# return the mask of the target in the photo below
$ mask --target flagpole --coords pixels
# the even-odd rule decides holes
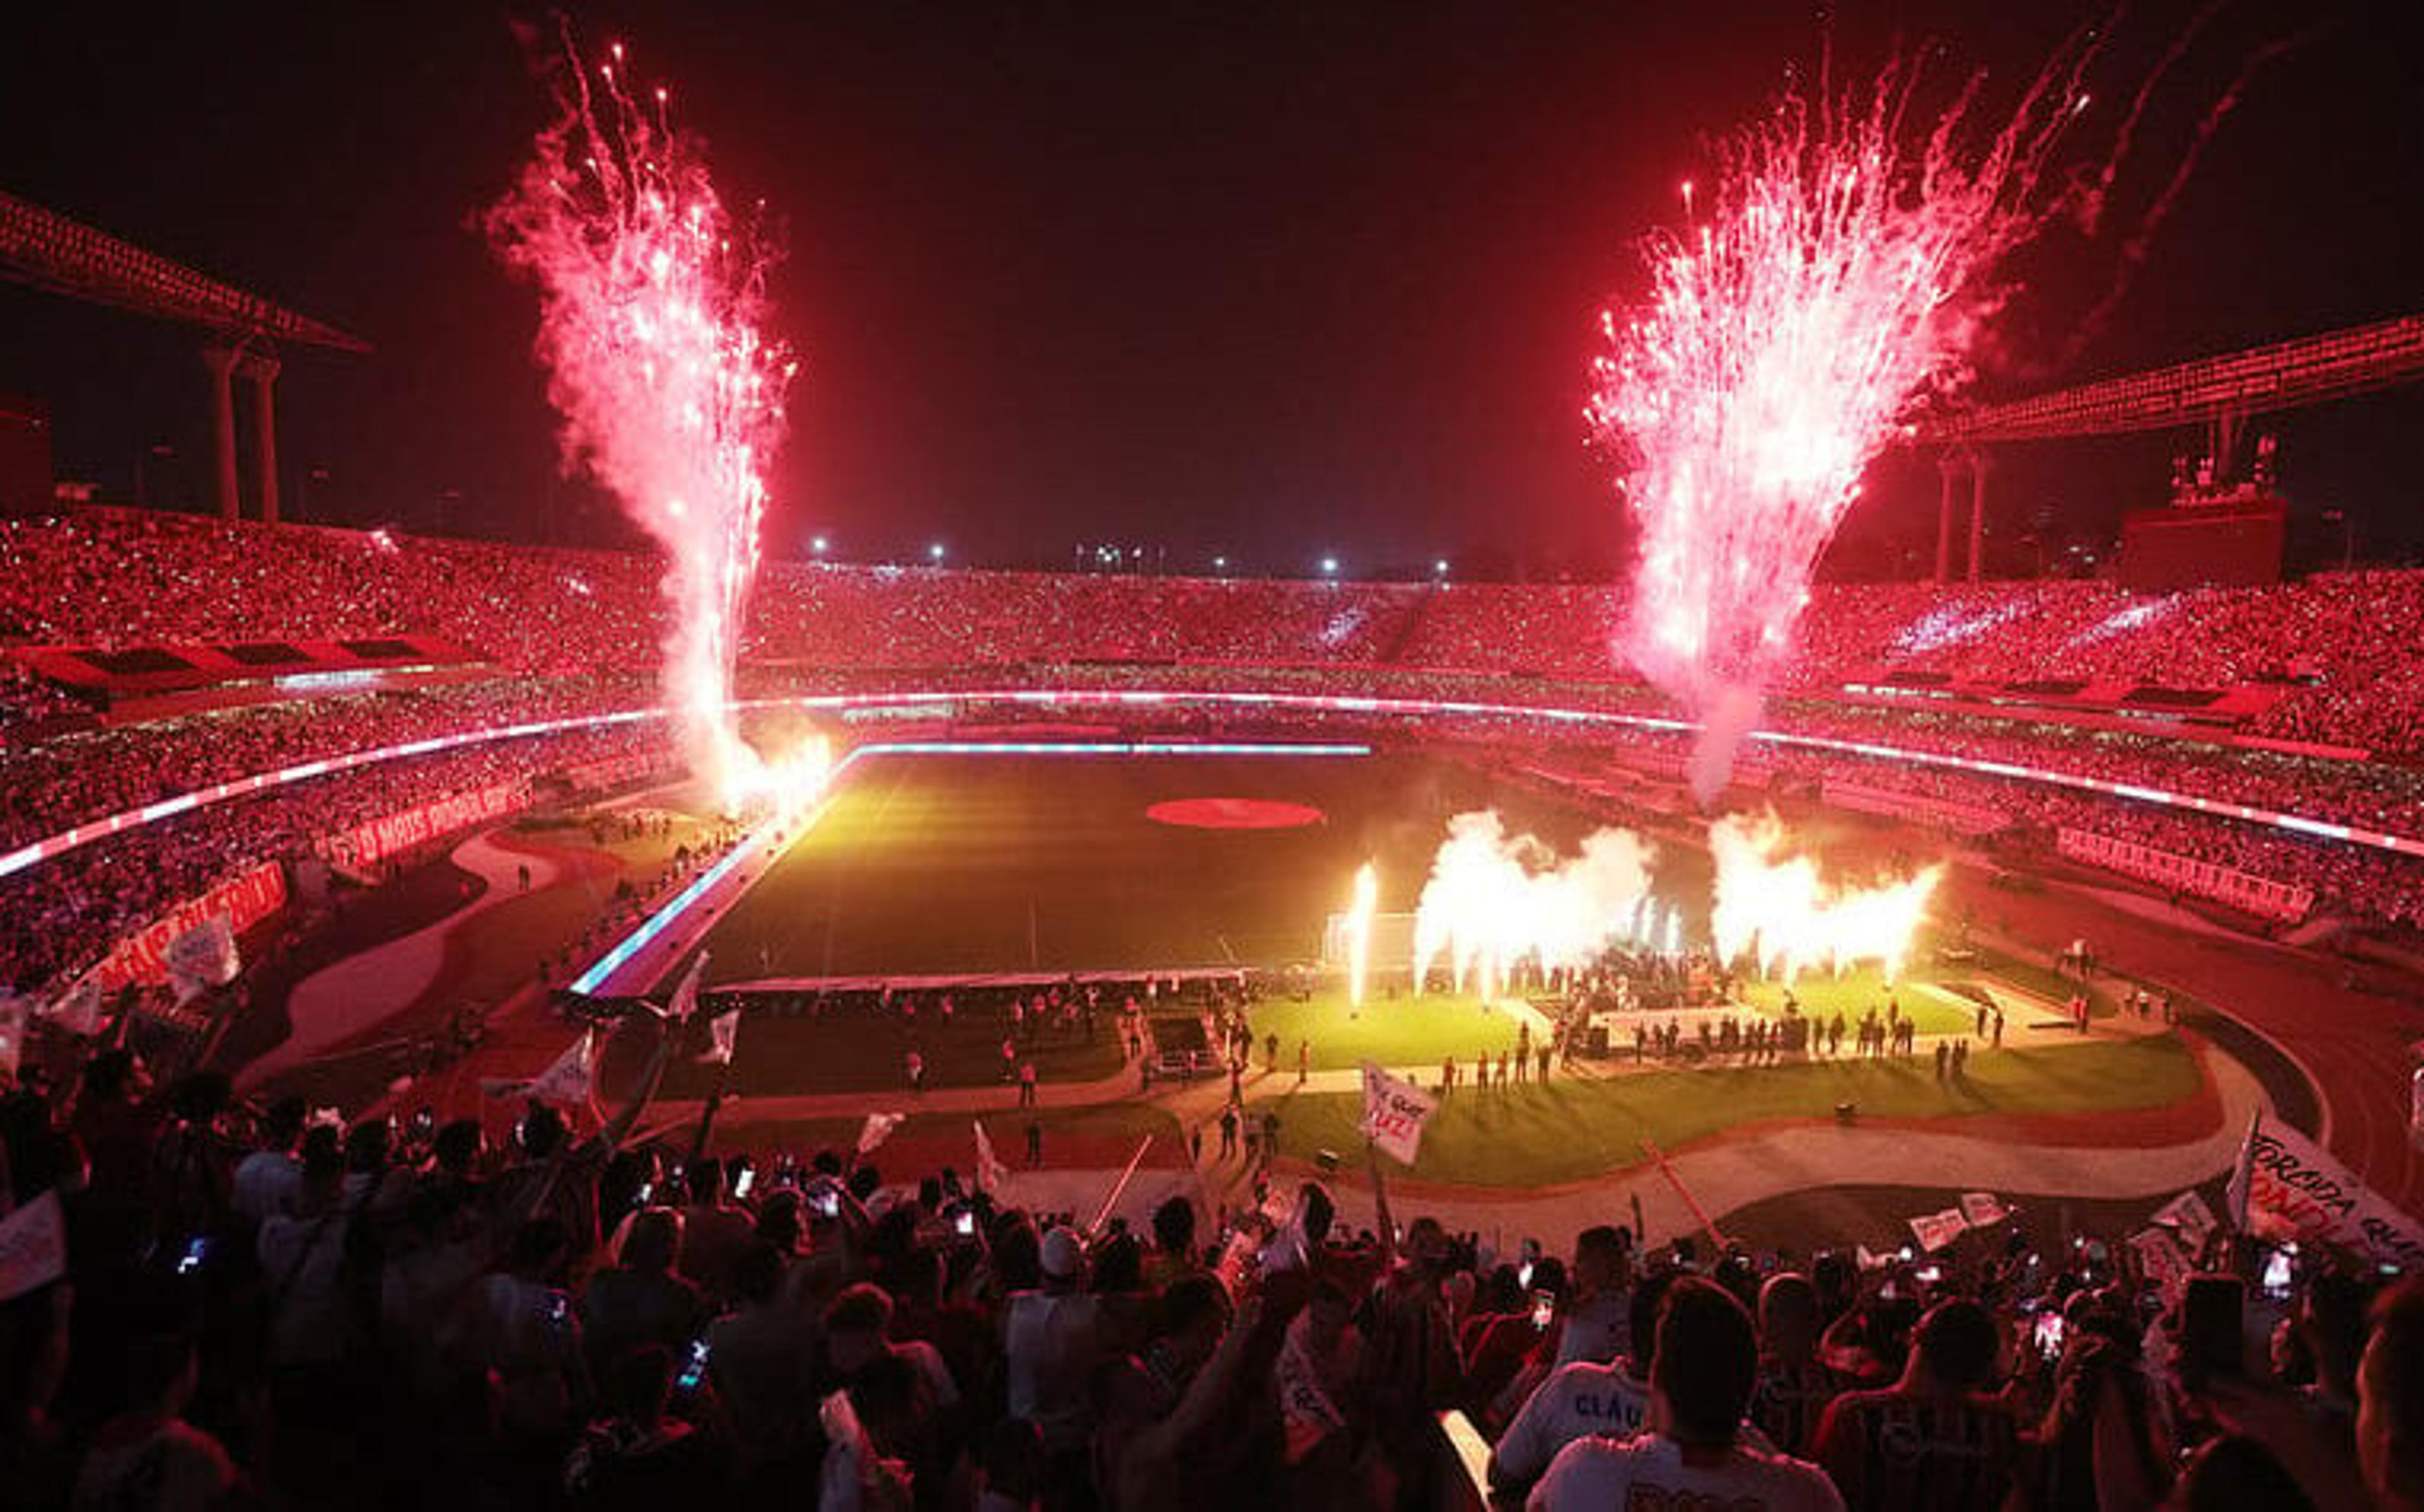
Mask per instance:
[[[1124,1171],[1108,1195],[1087,1231],[1090,1236],[1098,1233],[1110,1214],[1112,1208],[1130,1182],[1145,1151],[1152,1141],[1153,1136],[1149,1134],[1143,1138]]]
[[[1665,1154],[1652,1141],[1643,1140],[1640,1147],[1646,1152],[1700,1225],[1715,1249],[1721,1253],[1728,1248],[1728,1241],[1699,1202],[1674,1170]]]

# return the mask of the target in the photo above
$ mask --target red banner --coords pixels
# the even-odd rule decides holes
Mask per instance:
[[[464,793],[454,794],[386,815],[318,841],[315,848],[331,865],[344,870],[359,871],[429,839],[518,811],[527,803],[527,783],[519,779]]]
[[[220,913],[229,915],[231,932],[238,936],[283,907],[287,896],[283,867],[267,861],[228,879],[125,938],[90,974],[106,992],[129,985],[157,986],[169,980],[165,957],[169,944]]]

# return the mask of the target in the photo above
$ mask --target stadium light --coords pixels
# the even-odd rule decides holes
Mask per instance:
[[[810,546],[812,553],[821,557],[826,553],[829,548],[829,538],[822,534],[817,534],[811,538]]]
[[[1435,576],[1443,578],[1449,574],[1450,565],[1446,559],[1437,559],[1434,564],[1434,570]]]
[[[932,543],[928,549],[928,554],[931,560],[938,565],[944,560],[946,549],[942,543]]]
[[[1339,568],[1338,560],[1333,556],[1326,556],[1321,559],[1320,567],[1323,574],[1334,576]]]
[[[1226,571],[1228,566],[1228,558],[1224,555],[1216,555],[1212,562],[1216,571]]]

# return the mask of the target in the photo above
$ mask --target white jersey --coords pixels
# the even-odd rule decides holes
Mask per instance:
[[[1491,1460],[1495,1482],[1520,1487],[1540,1476],[1562,1448],[1592,1434],[1622,1439],[1642,1428],[1651,1401],[1650,1385],[1628,1375],[1621,1363],[1603,1364],[1586,1361],[1557,1367],[1523,1405],[1495,1447]]]
[[[1597,1437],[1580,1440],[1562,1450],[1526,1500],[1527,1512],[1595,1512],[1615,1507],[1629,1512],[1666,1512],[1670,1509],[1721,1508],[1728,1512],[1843,1512],[1844,1503],[1827,1475],[1812,1464],[1736,1445],[1714,1466],[1687,1465],[1681,1444],[1653,1432],[1622,1442]]]

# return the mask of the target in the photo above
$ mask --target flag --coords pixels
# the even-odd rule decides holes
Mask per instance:
[[[170,942],[163,953],[177,1003],[184,1004],[203,995],[210,987],[222,986],[234,979],[241,967],[230,914],[218,912]]]
[[[1921,1249],[1931,1252],[1941,1249],[1957,1240],[1970,1226],[1959,1207],[1909,1218],[1908,1223]]]
[[[2181,1193],[2152,1215],[2149,1221],[2153,1226],[2176,1231],[2184,1249],[2191,1255],[2202,1254],[2210,1236],[2221,1224],[2218,1218],[2197,1192],[2193,1189]]]
[[[1413,1083],[1392,1075],[1374,1062],[1367,1061],[1362,1066],[1365,1106],[1358,1130],[1398,1162],[1411,1167],[1416,1161],[1422,1129],[1438,1107],[1437,1100]]]
[[[1856,1245],[1856,1262],[1858,1269],[1862,1272],[1874,1271],[1882,1268],[1886,1263],[1885,1259],[1871,1251],[1865,1245]]]
[[[728,1065],[732,1062],[742,1010],[735,1008],[712,1018],[710,1023],[710,1047],[697,1058],[699,1063]]]
[[[46,1008],[38,1010],[38,1015],[48,1019],[63,1031],[81,1038],[92,1038],[100,1033],[104,1018],[104,995],[98,973],[87,973]]]
[[[1314,1363],[1302,1343],[1299,1318],[1288,1328],[1273,1371],[1283,1411],[1286,1459],[1291,1465],[1300,1460],[1329,1435],[1346,1426],[1346,1421],[1322,1386]]]
[[[2193,1267],[2189,1255],[2170,1229],[2154,1225],[2131,1235],[2129,1242],[2138,1256],[2142,1273],[2156,1285],[2167,1304],[2177,1302]]]
[[[0,1218],[0,1302],[4,1302],[61,1278],[66,1273],[66,1236],[59,1197],[54,1188]]]
[[[2331,1154],[2292,1127],[2269,1120],[2260,1110],[2252,1121],[2232,1186],[2233,1208],[2243,1213],[2242,1230],[2269,1238],[2338,1246],[2381,1264],[2393,1264],[2412,1273],[2424,1270],[2424,1228],[2374,1192]]]
[[[1994,1194],[1980,1192],[1962,1193],[1959,1204],[1961,1215],[1969,1228],[1983,1228],[2002,1221],[2010,1216],[2010,1211]]]
[[[19,1069],[32,1013],[28,1000],[14,995],[0,995],[0,1075],[13,1076]]]
[[[1005,1187],[1010,1174],[997,1157],[981,1120],[973,1122],[976,1152],[975,1177],[979,1189],[998,1195]]]
[[[905,1115],[898,1113],[870,1113],[867,1117],[856,1142],[856,1151],[862,1156],[871,1153],[887,1139],[904,1120]]]
[[[585,1030],[581,1038],[525,1088],[528,1096],[540,1102],[584,1106],[592,1100],[595,1089],[595,1030]]]
[[[687,1022],[696,1011],[701,981],[708,960],[708,953],[702,950],[694,959],[678,986],[666,1009],[665,1017],[673,1023]]]

